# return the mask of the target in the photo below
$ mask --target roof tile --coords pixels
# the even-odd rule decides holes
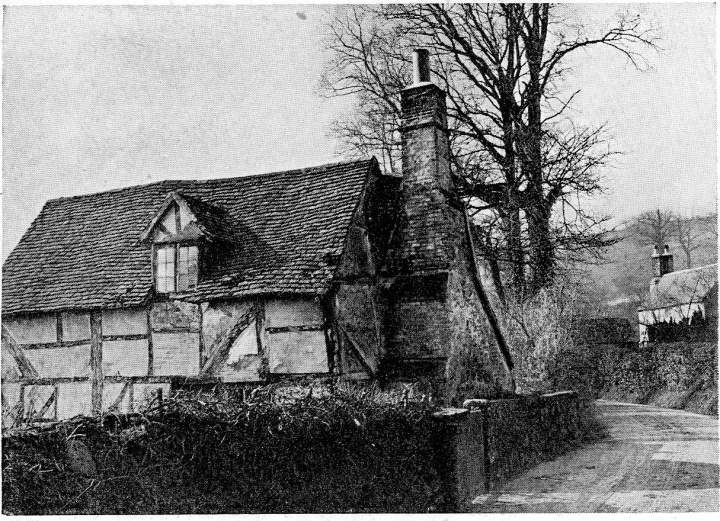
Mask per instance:
[[[150,245],[139,242],[140,235],[171,192],[179,191],[193,202],[205,225],[223,222],[224,250],[215,263],[205,268],[195,291],[185,296],[192,300],[275,293],[320,294],[327,290],[334,270],[326,265],[326,256],[317,252],[341,248],[355,208],[375,160],[364,160],[263,175],[199,181],[166,181],[112,191],[48,201],[3,266],[3,313],[30,312],[77,308],[96,308],[141,305],[149,298],[151,291]],[[220,208],[223,219],[211,212],[207,208]]]

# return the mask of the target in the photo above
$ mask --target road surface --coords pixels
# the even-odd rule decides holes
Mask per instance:
[[[478,512],[712,512],[719,511],[718,422],[716,418],[687,412],[640,405],[605,401],[597,401],[599,413],[609,429],[609,436],[551,461],[536,466],[491,493],[477,497],[473,502],[473,509]]]

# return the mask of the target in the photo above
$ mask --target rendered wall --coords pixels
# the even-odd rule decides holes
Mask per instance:
[[[638,312],[639,332],[640,342],[646,342],[649,340],[648,335],[647,326],[663,322],[671,322],[679,323],[685,319],[691,319],[696,312],[700,312],[705,318],[705,304],[701,302],[694,302],[671,307],[662,308],[650,310],[643,310]]]
[[[27,344],[50,343],[57,341],[57,323],[55,314],[41,314],[39,315],[26,316],[7,318],[3,318],[3,325],[8,328],[15,339],[20,344]]]
[[[343,374],[360,372],[373,374],[377,372],[382,355],[381,315],[378,309],[378,303],[377,286],[372,283],[358,283],[349,284],[340,284],[337,290],[335,303],[337,315],[336,319],[341,335],[345,335],[349,338],[340,338],[344,348],[341,356],[342,370]]]
[[[156,376],[195,376],[199,374],[200,368],[200,310],[198,305],[177,301],[154,303],[150,312],[150,323],[152,331],[153,363],[152,374]]]
[[[257,331],[257,322],[254,316],[246,326],[231,343],[227,352],[212,366],[209,375],[219,377],[225,382],[261,381],[262,361]],[[204,350],[206,354],[212,353],[227,337],[236,325],[250,314],[256,314],[251,301],[235,301],[203,304],[202,309],[202,330]]]
[[[70,382],[57,384],[58,393],[57,398],[57,411],[56,420],[65,419],[80,415],[88,416],[92,413],[90,395],[91,397],[91,383],[88,381]]]
[[[481,396],[495,396],[505,391],[514,391],[512,376],[506,365],[505,361],[479,297],[473,284],[469,266],[469,259],[465,262],[460,262],[450,273],[448,281],[448,308],[451,332],[449,345],[448,382],[452,385],[455,378],[455,384],[463,384],[462,380],[474,379],[476,383],[475,394]],[[473,374],[464,375],[459,373],[471,366]]]
[[[158,302],[147,308],[106,310],[95,312],[74,311],[17,318],[9,317],[3,322],[12,335],[15,352],[8,349],[3,336],[3,397],[10,411],[19,403],[24,415],[37,418],[44,406],[43,419],[59,419],[96,412],[128,412],[157,397],[158,389],[169,391],[172,377],[219,378],[227,382],[254,382],[264,380],[269,372],[283,375],[327,373],[329,369],[324,316],[319,302],[311,299],[273,299],[266,303],[259,300],[210,303],[199,305],[176,301]],[[32,369],[32,374],[23,375],[16,359],[18,354]],[[358,338],[367,334],[354,324],[348,326]],[[4,426],[14,422],[14,418],[4,414]],[[366,305],[358,301],[357,314]],[[213,363],[207,361],[213,356],[219,359]]]
[[[270,373],[283,374],[325,373],[329,370],[324,328],[324,315],[319,302],[309,299],[285,300],[273,299],[265,302],[265,336],[267,340],[269,368]]]
[[[386,323],[387,357],[392,360],[441,358],[447,356],[450,336],[450,325],[447,308],[447,274],[438,273],[431,276],[409,276],[397,277],[386,294],[388,302]]]
[[[90,344],[83,344],[83,345],[68,347],[53,347],[38,349],[23,349],[25,356],[37,371],[40,378],[84,377],[90,374]]]

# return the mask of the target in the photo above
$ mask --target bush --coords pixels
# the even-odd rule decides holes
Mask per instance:
[[[271,386],[257,389],[245,399],[236,391],[177,396],[165,402],[163,409],[140,415],[63,422],[47,432],[3,439],[3,511],[12,514],[50,514],[302,512],[404,511],[425,512],[435,509],[440,485],[433,460],[435,442],[431,405],[425,401],[407,401],[399,394],[380,393],[372,388],[360,391],[344,388],[308,393],[307,388],[301,397],[290,397]],[[97,467],[97,475],[84,476],[71,471],[72,462],[66,457],[68,440],[81,440],[88,447]]]
[[[552,287],[544,289],[531,298],[523,300],[511,300],[498,314],[499,321],[503,330],[515,364],[515,378],[518,393],[539,393],[560,390],[574,390],[583,395],[590,394],[590,385],[582,368],[589,364],[586,352],[574,342],[572,332],[575,295],[572,289],[561,283]]]

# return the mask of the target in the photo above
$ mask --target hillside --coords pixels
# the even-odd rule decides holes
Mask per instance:
[[[582,287],[589,305],[593,312],[608,316],[626,317],[635,320],[637,307],[647,293],[649,284],[652,277],[651,261],[652,247],[631,222],[615,233],[619,241],[607,250],[603,263],[585,266]],[[695,244],[697,248],[691,253],[690,266],[680,244],[675,236],[670,237],[667,242],[674,257],[674,269],[677,270],[717,263],[717,236],[710,231],[704,232],[702,228],[698,228],[699,232]]]

